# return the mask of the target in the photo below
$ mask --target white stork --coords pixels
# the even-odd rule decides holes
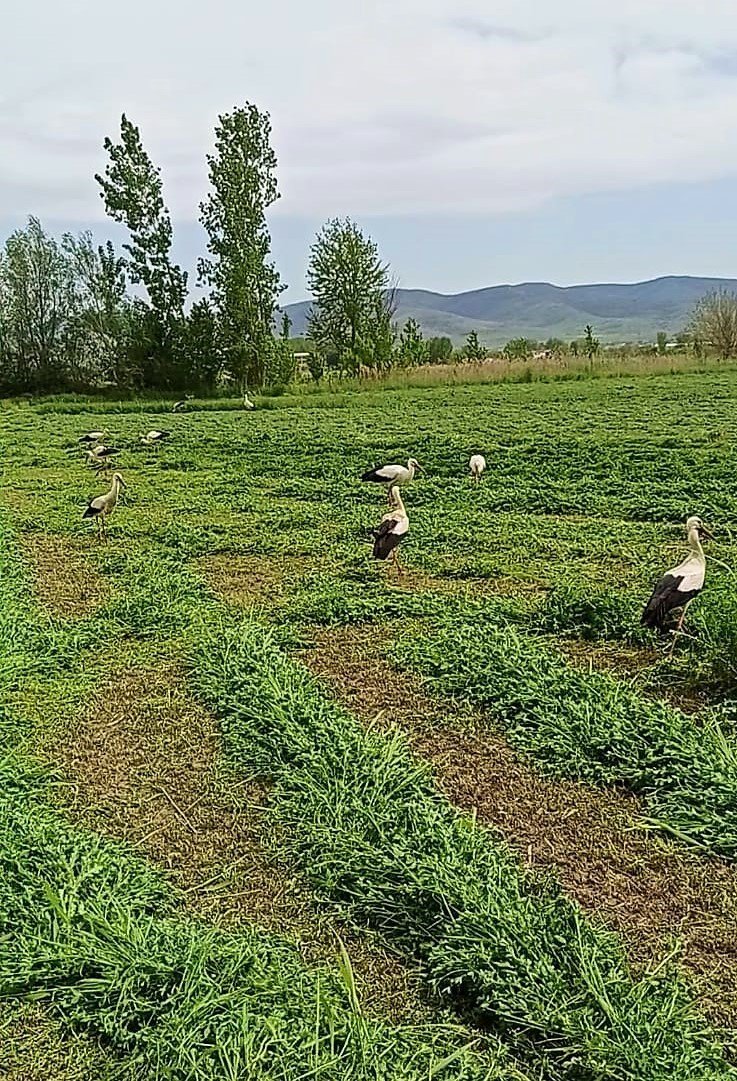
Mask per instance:
[[[244,393],[243,398],[243,408],[248,411],[252,411],[256,409],[255,404],[251,401],[246,393]]]
[[[486,467],[486,461],[483,455],[475,454],[470,457],[469,466],[472,477],[478,483]]]
[[[108,459],[120,453],[117,448],[107,447],[103,445],[98,445],[93,448],[85,450],[85,454],[89,465],[94,466],[98,471],[107,467]]]
[[[378,527],[371,532],[374,538],[373,553],[373,559],[386,560],[390,555],[394,565],[403,573],[398,557],[398,546],[409,530],[409,519],[400,494],[399,486],[391,485],[389,492],[389,499],[393,506],[389,512],[383,516]]]
[[[182,411],[186,407],[188,402],[193,399],[193,395],[189,394],[185,396],[185,398],[174,403],[172,410],[173,413],[177,413]]]
[[[389,500],[391,504],[391,489],[395,486],[403,485],[412,481],[416,472],[422,472],[421,468],[415,458],[409,458],[406,466],[398,464],[390,464],[377,467],[362,474],[361,480],[365,482],[379,483],[386,485],[389,496]]]
[[[83,513],[83,519],[95,518],[97,525],[97,537],[107,539],[106,519],[114,510],[117,503],[121,487],[126,487],[125,483],[120,473],[114,473],[112,480],[112,487],[107,493],[91,500]]]
[[[679,633],[683,624],[687,606],[703,589],[706,567],[706,558],[701,543],[701,537],[711,538],[712,535],[698,516],[690,516],[686,522],[686,528],[690,553],[686,559],[666,573],[659,581],[646,605],[641,618],[641,624],[665,633],[672,621],[673,614],[680,610],[681,614],[675,629],[675,635]]]
[[[78,442],[89,444],[97,444],[101,443],[107,434],[107,430],[101,431],[92,431],[85,434],[79,438]]]
[[[170,431],[151,430],[140,438],[140,443],[147,445],[154,445],[158,444],[170,436]]]

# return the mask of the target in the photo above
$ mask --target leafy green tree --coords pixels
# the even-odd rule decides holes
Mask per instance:
[[[453,352],[453,347],[451,339],[446,336],[438,336],[427,339],[427,347],[428,361],[431,363],[446,363],[452,358]]]
[[[418,322],[412,317],[408,318],[401,331],[397,346],[397,357],[400,364],[405,367],[417,366],[425,363],[428,357],[428,349]]]
[[[697,304],[692,315],[690,330],[694,339],[698,339],[701,347],[707,343],[713,346],[719,356],[726,359],[737,356],[737,293],[721,289],[706,294]]]
[[[79,324],[84,331],[84,345],[78,343],[77,367],[81,361],[87,370],[96,369],[96,373],[104,382],[112,382],[122,388],[130,387],[135,381],[135,374],[131,369],[129,357],[131,326],[131,303],[127,295],[125,260],[117,254],[111,242],[95,247],[91,233],[84,232],[77,237],[66,233],[62,239],[62,248],[69,262],[80,303]],[[83,360],[81,354],[82,347],[87,355]]]
[[[324,225],[312,246],[307,280],[313,297],[308,323],[308,334],[329,367],[355,372],[363,365],[374,367],[387,367],[391,362],[393,339],[392,319],[395,306],[394,292],[390,287],[388,266],[381,261],[376,243],[364,235],[358,225],[349,219],[332,219]]]
[[[314,382],[318,383],[325,373],[325,358],[315,349],[309,351],[306,361],[306,365],[310,375]]]
[[[473,361],[481,361],[485,359],[487,355],[487,349],[480,343],[477,331],[473,330],[467,335],[464,351],[466,358]]]
[[[544,348],[557,357],[563,355],[567,350],[566,343],[562,340],[551,336],[544,344]]]
[[[131,241],[123,246],[128,254],[127,267],[133,283],[144,285],[158,330],[160,345],[165,348],[179,334],[187,292],[187,274],[171,260],[172,228],[169,211],[164,202],[160,170],[154,166],[143,146],[139,130],[124,114],[121,119],[120,143],[115,143],[108,137],[103,144],[110,158],[104,175],[96,175],[106,210],[112,219],[127,226]]]
[[[264,384],[267,357],[271,354],[274,322],[278,297],[283,288],[278,272],[269,258],[271,243],[265,212],[279,197],[276,178],[276,156],[270,144],[271,128],[269,114],[248,103],[219,117],[215,130],[215,150],[208,158],[211,191],[200,207],[202,223],[207,233],[209,258],[199,261],[199,279],[210,287],[212,301],[218,316],[224,351],[230,373],[243,386]]]
[[[273,338],[265,345],[264,366],[264,383],[272,388],[283,388],[295,380],[296,372],[296,362],[293,349],[288,339],[283,338]]]
[[[535,342],[525,338],[516,338],[507,342],[503,351],[505,357],[509,360],[526,360],[530,358],[535,348]]]
[[[62,247],[45,233],[39,220],[31,216],[26,227],[11,233],[0,256],[0,381],[5,389],[41,391],[62,389],[70,384],[79,328],[78,321],[81,307],[71,265]]]
[[[584,344],[584,351],[588,358],[590,366],[593,366],[593,358],[599,353],[600,343],[598,339],[594,337],[592,326],[587,324],[585,328]]]
[[[283,312],[282,316],[281,331],[281,336],[282,340],[289,341],[292,324],[292,321],[287,312]]]
[[[572,356],[577,357],[579,354],[579,341],[575,339],[570,342],[569,347],[569,351]]]
[[[186,347],[189,355],[187,370],[189,389],[210,392],[216,389],[222,375],[224,363],[215,312],[208,298],[201,298],[193,303],[187,317]]]
[[[668,337],[666,333],[661,331],[657,333],[656,339],[657,347],[657,351],[659,355],[666,355],[666,348]]]

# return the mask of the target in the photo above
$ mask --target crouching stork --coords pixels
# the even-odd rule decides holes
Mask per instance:
[[[106,469],[112,458],[120,453],[119,449],[112,447],[107,447],[103,445],[98,445],[91,449],[86,449],[85,454],[86,458],[89,465],[94,467],[99,472]]]
[[[687,518],[686,528],[690,553],[688,557],[678,565],[670,570],[660,579],[644,609],[641,619],[642,624],[663,633],[671,629],[676,612],[681,612],[674,630],[674,635],[680,633],[685,617],[686,610],[691,601],[702,591],[705,579],[706,559],[701,543],[701,538],[713,536],[697,515]]]
[[[392,487],[406,484],[413,480],[416,472],[422,472],[418,462],[413,458],[409,458],[406,466],[398,464],[390,464],[376,467],[362,474],[361,480],[365,482],[379,483],[385,485],[389,494]],[[389,499],[390,505],[392,501],[390,494]]]
[[[400,494],[399,486],[393,485],[389,491],[389,498],[393,509],[383,516],[378,527],[371,532],[374,538],[373,551],[373,558],[379,560],[386,560],[391,556],[392,561],[400,573],[404,573],[398,559],[398,546],[409,530],[409,519]]]
[[[486,468],[486,461],[483,455],[479,454],[473,454],[469,461],[469,467],[472,476],[477,483],[481,480],[481,476]]]
[[[170,437],[170,431],[155,430],[151,430],[140,437],[140,443],[147,445],[157,445]]]

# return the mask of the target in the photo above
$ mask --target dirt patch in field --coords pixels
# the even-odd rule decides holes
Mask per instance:
[[[571,663],[595,670],[611,671],[620,677],[632,677],[649,668],[658,661],[659,655],[656,650],[629,646],[614,642],[592,642],[575,638],[557,638],[553,644]]]
[[[505,577],[462,577],[451,575],[433,575],[403,564],[404,573],[400,574],[388,566],[387,575],[393,586],[404,591],[413,592],[431,592],[456,596],[468,594],[471,599],[494,596],[526,595],[541,591],[543,587],[538,583],[521,581]]]
[[[133,1081],[133,1071],[123,1072],[119,1063],[113,1064],[91,1040],[84,1036],[72,1035],[37,1006],[20,1006],[15,1003],[3,1003],[0,1007],[0,1078],[4,1081],[112,1081],[113,1065],[117,1081],[127,1078]]]
[[[638,801],[624,793],[546,779],[533,766],[517,758],[505,741],[475,714],[425,694],[416,676],[395,671],[381,656],[385,642],[375,627],[317,630],[302,658],[358,716],[384,725],[397,724],[408,733],[413,750],[431,762],[440,788],[456,806],[475,813],[479,821],[497,829],[531,867],[555,869],[566,892],[587,911],[623,934],[633,963],[651,963],[664,958],[675,935],[682,943],[682,963],[694,978],[702,1006],[716,1023],[733,1028],[737,1026],[737,873],[720,861],[696,858],[655,835],[642,832]]]
[[[95,696],[72,733],[45,751],[75,784],[68,808],[75,821],[139,848],[147,856],[166,869],[173,881],[186,892],[188,907],[222,924],[244,920],[297,939],[307,961],[334,960],[340,952],[336,932],[345,944],[355,972],[361,1002],[368,1011],[398,1021],[415,1021],[429,1014],[410,972],[376,945],[317,914],[309,890],[271,857],[263,840],[268,793],[261,784],[218,772],[219,736],[215,719],[188,696],[182,671],[173,663],[155,668],[124,670]]]
[[[592,642],[571,638],[565,638],[554,641],[554,646],[574,665],[599,671],[611,672],[619,679],[629,679],[636,683],[640,692],[647,697],[663,700],[689,714],[697,713],[709,705],[711,700],[708,691],[701,691],[694,687],[683,687],[683,679],[668,682],[667,668],[655,668],[663,659],[663,653],[653,647],[634,647],[615,642]]]
[[[228,602],[243,606],[265,603],[275,596],[288,592],[290,584],[298,580],[313,565],[301,557],[278,555],[271,557],[260,555],[234,556],[227,553],[202,558],[196,562],[196,567],[214,593]]]
[[[109,586],[90,563],[85,550],[87,543],[68,536],[38,533],[26,535],[22,540],[22,550],[33,571],[35,592],[41,605],[56,615],[79,618],[92,614],[109,597]]]

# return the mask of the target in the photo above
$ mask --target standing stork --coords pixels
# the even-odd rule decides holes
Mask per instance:
[[[398,464],[390,464],[377,467],[362,474],[361,481],[384,484],[387,488],[390,504],[392,503],[391,492],[392,487],[403,485],[412,481],[416,472],[422,472],[418,462],[413,458],[409,458],[406,466]]]
[[[83,519],[95,518],[97,525],[97,534],[99,539],[107,539],[107,532],[106,519],[114,510],[117,503],[121,487],[126,487],[125,483],[121,474],[116,472],[113,476],[111,489],[104,495],[91,499],[83,514]]]
[[[701,543],[703,536],[711,539],[712,535],[698,516],[691,516],[685,522],[690,553],[686,559],[666,573],[659,581],[646,605],[641,618],[642,624],[663,633],[668,630],[674,613],[680,611],[680,617],[674,632],[676,636],[681,630],[688,605],[703,589],[706,567],[706,558]]]
[[[248,411],[254,411],[256,408],[255,404],[251,401],[246,392],[244,392],[243,399],[243,408]]]
[[[400,488],[396,485],[392,485],[389,490],[389,497],[393,509],[383,516],[378,527],[371,532],[374,538],[373,551],[373,558],[379,560],[386,560],[390,555],[394,565],[401,575],[403,571],[398,558],[398,546],[409,530],[409,519],[400,494]]]
[[[170,437],[170,431],[151,430],[140,438],[140,443],[147,445],[155,445]]]
[[[483,455],[475,454],[470,457],[469,466],[472,477],[478,483],[486,467],[486,461]]]

